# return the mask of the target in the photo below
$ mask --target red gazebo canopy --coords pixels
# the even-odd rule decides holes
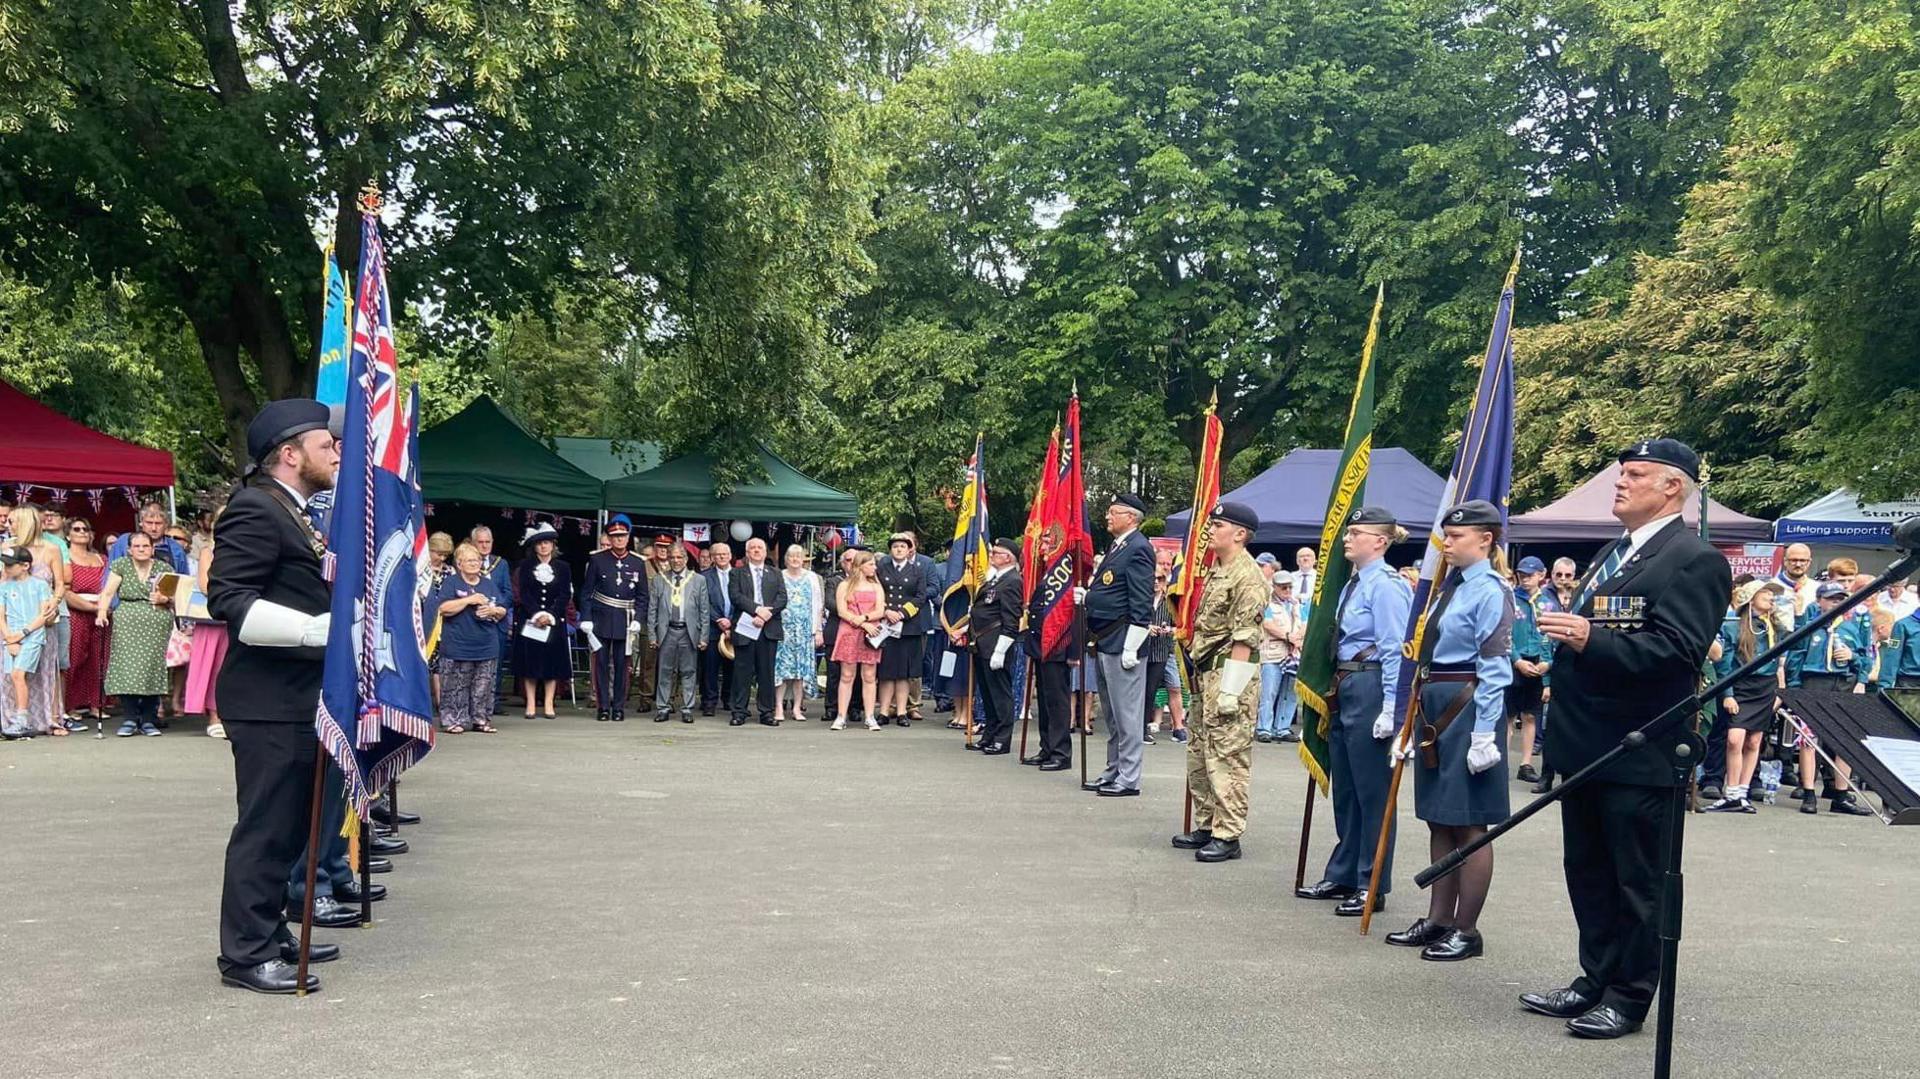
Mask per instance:
[[[135,444],[93,430],[44,405],[0,380],[0,481],[70,488],[127,487],[147,488],[170,487],[175,481],[173,454]]]

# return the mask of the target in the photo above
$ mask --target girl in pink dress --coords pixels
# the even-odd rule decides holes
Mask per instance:
[[[881,656],[880,650],[868,641],[867,634],[881,623],[878,616],[884,605],[884,590],[875,577],[875,561],[871,552],[859,551],[854,554],[848,578],[841,583],[834,598],[840,623],[831,658],[837,662],[851,665],[859,672],[867,729],[880,730],[875,717],[876,668]],[[836,717],[830,729],[845,730],[847,709],[851,699],[853,680],[845,674],[844,666],[839,688]]]

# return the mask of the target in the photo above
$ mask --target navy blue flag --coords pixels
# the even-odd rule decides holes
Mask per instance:
[[[381,240],[376,215],[364,212],[358,300],[348,372],[340,470],[327,538],[334,561],[331,628],[316,726],[319,739],[343,771],[349,804],[363,817],[369,800],[433,747],[431,687],[417,587],[427,561],[423,506],[417,484],[417,388],[408,406],[401,403]]]
[[[1435,583],[1444,573],[1442,517],[1457,503],[1475,499],[1485,500],[1500,508],[1503,530],[1507,521],[1514,438],[1514,383],[1511,327],[1519,254],[1517,250],[1499,299],[1481,374],[1431,532],[1413,601],[1405,641],[1396,699],[1404,716],[1410,716],[1417,705],[1412,690],[1429,605],[1437,598]]]

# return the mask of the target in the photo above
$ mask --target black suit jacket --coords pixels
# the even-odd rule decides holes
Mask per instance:
[[[936,594],[938,590],[927,571],[927,565],[911,558],[902,566],[896,567],[891,557],[882,557],[876,564],[876,578],[884,590],[886,608],[902,612],[901,632],[903,636],[917,636],[929,633],[933,625],[933,606],[928,598],[930,590]]]
[[[1096,650],[1105,654],[1118,654],[1123,652],[1127,626],[1149,627],[1153,621],[1155,555],[1150,541],[1136,530],[1108,551],[1095,570],[1092,582],[1088,585],[1085,607],[1089,630],[1097,639]]]
[[[1705,655],[1721,624],[1731,589],[1731,572],[1726,558],[1675,519],[1635,552],[1613,577],[1597,589],[1596,596],[1639,597],[1644,601],[1644,619],[1634,627],[1593,626],[1584,652],[1560,644],[1553,657],[1550,713],[1545,739],[1547,761],[1552,770],[1566,776],[1584,767],[1620,742],[1624,736],[1695,693]],[[1627,754],[1602,771],[1597,778],[1620,783],[1667,787],[1674,778],[1664,755],[1649,749]],[[1596,556],[1593,565],[1601,566],[1614,549],[1611,545]],[[1591,618],[1596,603],[1591,599],[1577,613]]]
[[[752,568],[744,564],[729,572],[729,598],[735,612],[733,619],[735,626],[751,617],[755,606],[764,606],[770,609],[772,616],[761,629],[761,639],[776,641],[784,639],[784,630],[781,613],[789,601],[783,573],[770,563],[762,565],[761,604],[754,603]],[[734,639],[736,645],[746,641],[738,633],[736,628]]]
[[[974,651],[982,655],[991,655],[1002,636],[1017,635],[1024,606],[1023,579],[1018,568],[1014,566],[998,577],[985,582],[974,598],[968,621],[967,634]]]
[[[313,534],[289,508],[259,486],[247,486],[233,496],[217,523],[208,586],[209,614],[230,626],[229,650],[218,677],[217,690],[222,713],[228,719],[314,724],[326,652],[324,648],[252,646],[240,641],[240,630],[254,602],[263,600],[315,616],[330,610],[330,587],[322,575],[321,559],[313,549]]]

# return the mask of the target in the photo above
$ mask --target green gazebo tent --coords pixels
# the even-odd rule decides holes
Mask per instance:
[[[483,394],[454,416],[420,433],[421,485],[426,501],[458,501],[483,505],[548,510],[598,511],[602,505],[602,480],[567,461],[530,434],[489,397]]]
[[[645,516],[688,521],[731,519],[801,523],[845,523],[859,516],[856,497],[813,480],[763,446],[757,450],[768,479],[764,483],[739,486],[725,498],[716,497],[711,474],[714,461],[706,452],[689,453],[641,473],[606,482],[603,500],[608,509],[622,509]]]
[[[569,436],[560,436],[553,439],[555,452],[566,461],[604,482],[619,479],[645,471],[663,463],[663,452],[657,443],[638,441]]]

